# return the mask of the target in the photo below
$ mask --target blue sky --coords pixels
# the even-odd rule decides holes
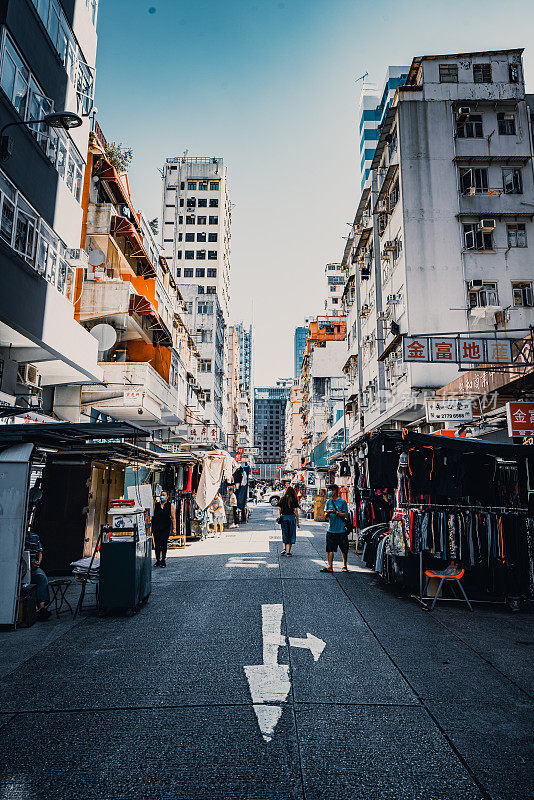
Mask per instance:
[[[534,91],[534,77],[528,45],[534,25],[534,4],[525,0],[514,2],[512,23],[504,26],[504,4],[495,0],[408,0],[404,2],[343,0],[100,0],[96,96],[99,121],[108,140],[121,141],[135,150],[129,179],[135,204],[150,217],[160,216],[161,180],[158,171],[167,155],[221,155],[227,164],[233,212],[232,245],[232,319],[255,322],[255,378],[257,386],[293,373],[293,331],[306,315],[323,313],[325,290],[324,264],[341,259],[348,222],[353,218],[359,191],[359,160],[357,114],[360,86],[355,79],[367,71],[371,82],[381,84],[388,64],[408,64],[415,55],[524,46],[527,90]]]

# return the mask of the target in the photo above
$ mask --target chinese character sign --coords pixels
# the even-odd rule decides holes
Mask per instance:
[[[430,339],[431,349],[431,360],[435,362],[445,362],[456,363],[456,340],[448,338],[439,338],[435,337]]]
[[[207,444],[205,443],[215,444],[219,444],[219,430],[217,426],[207,425],[189,425],[187,433],[187,441],[191,443],[200,444]]]
[[[508,339],[484,338],[469,338],[461,336],[455,338],[431,335],[422,337],[405,336],[403,342],[403,357],[405,362],[468,364],[514,364],[512,345],[514,340]]]
[[[428,362],[429,358],[428,339],[425,337],[410,337],[406,336],[403,342],[404,362]]]
[[[508,428],[508,435],[511,437],[518,437],[534,435],[534,402],[510,402],[506,404]]]

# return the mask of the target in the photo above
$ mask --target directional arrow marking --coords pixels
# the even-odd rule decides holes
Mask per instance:
[[[326,645],[324,641],[308,632],[306,640],[303,638],[289,637],[290,646],[299,648],[308,649],[311,651],[315,662],[317,662],[321,655]]]
[[[282,604],[264,604],[262,608],[263,663],[244,667],[249,686],[253,707],[261,734],[266,742],[271,741],[276,726],[282,714],[282,704],[286,701],[291,688],[289,665],[278,664],[278,649],[286,645],[286,638],[281,632],[283,609]],[[325,648],[325,642],[309,633],[306,638],[289,637],[290,646],[309,649],[316,663]]]

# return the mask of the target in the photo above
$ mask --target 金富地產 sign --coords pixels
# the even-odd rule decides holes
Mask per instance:
[[[426,400],[426,418],[429,423],[442,422],[471,422],[473,418],[472,400],[466,400],[453,398],[439,399],[433,398]]]
[[[405,362],[468,364],[509,364],[514,363],[512,346],[515,340],[507,339],[459,337],[430,335],[432,336],[405,336],[403,340],[403,358]]]
[[[508,402],[506,405],[508,429],[508,435],[511,437],[520,437],[534,435],[534,402]]]

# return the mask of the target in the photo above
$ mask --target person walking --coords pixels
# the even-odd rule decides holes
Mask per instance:
[[[239,522],[238,515],[237,498],[233,487],[231,487],[229,493],[229,505],[232,511],[233,521],[230,525],[230,527],[236,527]]]
[[[279,510],[281,521],[283,548],[281,552],[281,556],[291,556],[291,549],[296,540],[296,528],[300,528],[299,513],[299,502],[294,488],[289,486],[282,497],[279,504]]]
[[[152,532],[156,557],[156,561],[155,566],[166,567],[166,555],[169,536],[172,528],[173,535],[176,535],[176,519],[175,506],[170,502],[167,491],[162,491],[156,501],[152,521]]]
[[[329,526],[326,535],[326,549],[328,566],[321,569],[321,572],[333,572],[333,562],[334,554],[339,547],[342,555],[343,563],[342,572],[348,572],[347,560],[349,545],[348,534],[346,530],[345,521],[348,517],[348,506],[345,500],[339,497],[339,489],[337,485],[333,484],[329,486],[327,503],[325,505],[325,512],[329,518]]]
[[[213,515],[214,532],[215,536],[220,537],[223,531],[224,524],[226,523],[226,516],[224,507],[224,503],[220,494],[218,492],[210,505]]]

